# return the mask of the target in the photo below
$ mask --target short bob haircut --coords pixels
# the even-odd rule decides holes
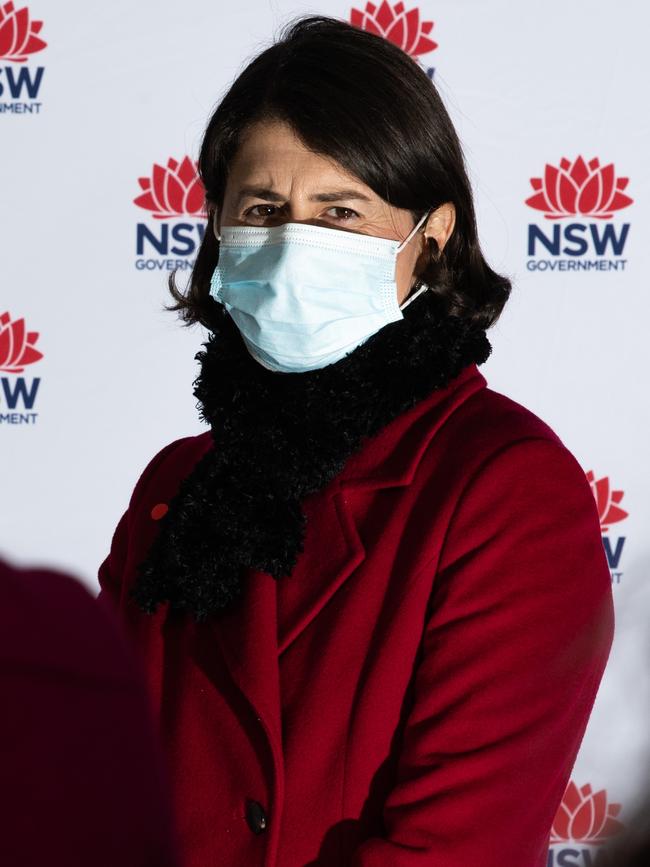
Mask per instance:
[[[391,205],[411,211],[414,222],[441,203],[452,202],[456,210],[456,224],[440,255],[435,239],[429,239],[430,262],[419,276],[434,291],[442,316],[459,316],[481,330],[495,324],[510,294],[511,282],[488,267],[479,245],[472,192],[459,139],[434,84],[417,62],[391,42],[343,21],[325,16],[314,15],[295,18],[284,26],[278,39],[245,66],[211,115],[201,146],[197,169],[206,190],[206,209],[210,219],[222,207],[229,165],[247,128],[261,119],[286,121],[308,148],[337,162]],[[210,280],[219,255],[219,244],[212,230],[204,233],[185,294],[177,289],[174,271],[169,278],[169,289],[176,303],[166,309],[177,310],[187,325],[200,321],[209,331],[225,310],[210,294]]]

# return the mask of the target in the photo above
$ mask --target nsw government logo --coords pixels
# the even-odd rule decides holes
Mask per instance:
[[[0,6],[0,113],[13,114],[39,114],[42,106],[38,98],[45,67],[26,65],[32,55],[43,50],[48,45],[38,35],[42,28],[43,21],[31,20],[29,11],[27,7],[16,9],[11,1]]]
[[[590,485],[597,504],[601,527],[603,542],[612,578],[612,583],[620,584],[623,576],[621,569],[621,560],[626,538],[625,536],[617,536],[615,540],[609,532],[610,526],[627,518],[629,513],[619,506],[625,491],[612,489],[608,476],[597,480],[591,469],[586,475]]]
[[[547,867],[593,867],[599,848],[615,835],[624,830],[624,826],[617,818],[621,809],[621,803],[608,803],[606,790],[593,791],[590,785],[586,784],[579,788],[574,782],[570,781],[554,819],[551,832]],[[603,863],[601,858],[597,863]]]
[[[547,164],[543,176],[529,179],[535,194],[525,200],[525,204],[542,214],[547,223],[532,223],[528,225],[527,269],[533,271],[598,271],[625,270],[627,260],[623,258],[630,224],[620,221],[612,222],[619,212],[634,202],[624,191],[630,179],[626,177],[617,177],[613,163],[602,165],[596,157],[587,162],[581,155],[572,161],[562,158],[558,166]]]
[[[192,267],[196,250],[204,235],[207,217],[204,207],[205,199],[205,190],[197,171],[197,164],[186,155],[181,161],[169,157],[166,165],[154,164],[150,176],[138,178],[143,192],[133,200],[138,207],[147,211],[152,219],[150,223],[138,222],[136,228],[136,255],[135,266],[137,270],[185,270]]]
[[[26,368],[40,360],[44,355],[34,347],[40,333],[26,330],[24,318],[11,321],[10,313],[4,312],[0,317],[0,425],[35,424],[38,414],[33,411],[40,382],[39,377],[27,378],[22,375]]]
[[[368,2],[363,10],[352,8],[350,15],[350,23],[359,28],[380,36],[395,44],[420,64],[420,55],[429,53],[439,46],[429,37],[435,22],[421,20],[419,8],[413,7],[407,11],[403,3],[399,2],[392,5],[385,0],[378,5]],[[435,68],[423,65],[428,76],[433,79]]]

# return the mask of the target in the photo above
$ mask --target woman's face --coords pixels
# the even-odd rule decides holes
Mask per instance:
[[[308,150],[288,124],[275,120],[264,120],[251,125],[231,164],[226,186],[222,211],[215,214],[213,225],[219,232],[224,225],[252,225],[269,226],[289,222],[304,222],[403,241],[415,224],[409,211],[391,206],[361,181],[332,160]],[[408,295],[417,276],[428,265],[429,254],[423,234],[436,238],[441,249],[453,229],[454,215],[453,204],[448,203],[439,207],[398,255],[395,274],[398,303],[402,303]]]

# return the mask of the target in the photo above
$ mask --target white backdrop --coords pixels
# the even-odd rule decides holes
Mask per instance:
[[[353,4],[337,1],[319,5],[242,0],[234,4],[113,0],[110,4],[19,2],[0,5],[0,181],[2,217],[0,244],[0,345],[0,419],[2,514],[0,553],[18,563],[47,563],[69,570],[97,591],[96,573],[140,470],[159,448],[177,437],[202,431],[190,385],[198,370],[194,357],[206,335],[200,328],[186,329],[161,306],[168,302],[165,270],[171,260],[190,265],[202,222],[190,173],[209,113],[234,77],[290,17],[307,11],[351,20]],[[523,403],[553,427],[594,480],[612,572],[617,624],[612,654],[573,774],[574,784],[558,817],[549,864],[589,864],[589,854],[630,815],[649,775],[647,726],[650,593],[646,576],[650,555],[647,446],[650,409],[645,365],[649,214],[647,5],[633,0],[587,0],[510,3],[505,0],[424,0],[405,9],[419,18],[420,36],[405,45],[432,76],[460,134],[475,193],[481,242],[490,264],[513,279],[513,295],[490,337],[494,353],[481,369],[491,387]],[[383,25],[386,38],[397,40],[404,6],[385,2],[365,5],[364,26]],[[147,209],[164,185],[172,215],[159,220]],[[169,232],[169,248],[151,242]]]

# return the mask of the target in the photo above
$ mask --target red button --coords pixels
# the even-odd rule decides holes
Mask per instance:
[[[167,504],[163,503],[159,503],[152,508],[151,513],[151,518],[154,520],[158,520],[162,518],[167,512],[169,508]]]

